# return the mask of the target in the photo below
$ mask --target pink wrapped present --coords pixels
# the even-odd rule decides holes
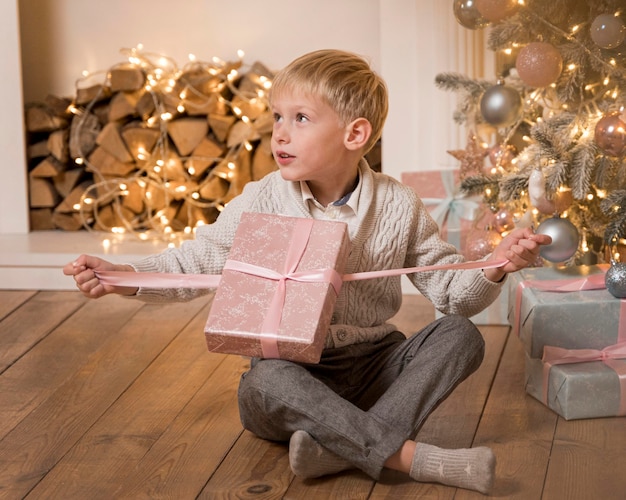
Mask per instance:
[[[459,169],[450,169],[446,170],[416,171],[402,173],[402,182],[413,188],[439,226],[442,238],[452,244],[460,251],[464,251],[467,234],[472,227],[477,216],[480,205],[475,199],[466,197],[459,192]]]
[[[243,213],[205,328],[207,345],[210,351],[257,357],[279,358],[308,363],[318,363],[324,345],[336,299],[342,282],[341,275],[349,254],[349,241],[346,223],[255,213]]]

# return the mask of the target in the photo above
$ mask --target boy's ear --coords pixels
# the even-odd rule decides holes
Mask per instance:
[[[345,146],[350,150],[356,150],[365,147],[372,133],[372,127],[369,121],[364,118],[357,118],[346,126],[346,134],[344,142]]]

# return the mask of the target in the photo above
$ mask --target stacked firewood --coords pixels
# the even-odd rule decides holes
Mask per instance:
[[[28,150],[31,229],[78,230],[82,228],[128,231],[140,234],[188,231],[199,224],[213,222],[226,203],[240,192],[248,181],[260,178],[276,168],[269,148],[273,117],[267,107],[265,94],[273,74],[259,62],[240,75],[241,62],[213,64],[198,63],[168,75],[138,59],[110,68],[104,83],[79,86],[71,98],[48,96],[44,102],[28,104],[25,111]]]

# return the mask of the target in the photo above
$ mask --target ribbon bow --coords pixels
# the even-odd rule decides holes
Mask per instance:
[[[548,406],[548,390],[549,374],[553,365],[566,364],[585,362],[602,361],[618,375],[620,386],[620,404],[617,415],[626,415],[626,363],[616,361],[626,359],[626,340],[600,350],[590,349],[567,349],[550,346],[545,346],[542,360],[544,364],[543,367],[543,393],[544,403]]]
[[[456,184],[452,170],[443,170],[441,173],[442,182],[445,192],[445,198],[421,198],[426,207],[435,205],[430,214],[437,223],[440,229],[447,227],[448,231],[457,231],[461,229],[461,219],[472,220],[476,219],[476,213],[479,207],[479,203],[473,200],[465,198],[462,194],[455,190]],[[460,245],[454,244],[458,247]]]

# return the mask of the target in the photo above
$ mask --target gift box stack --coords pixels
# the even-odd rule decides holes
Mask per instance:
[[[404,172],[401,178],[403,183],[413,188],[439,226],[442,238],[455,246],[461,254],[466,255],[466,244],[468,236],[475,226],[480,215],[480,203],[474,198],[465,196],[459,192],[460,178],[460,171],[456,169],[435,170]],[[475,324],[484,325],[507,325],[507,315],[508,288],[504,287],[500,295],[493,304],[480,313],[470,318]],[[437,317],[442,315],[438,312]]]
[[[526,359],[526,391],[567,420],[626,415],[626,301],[614,298],[604,286],[605,266],[576,266],[564,268],[549,267],[525,269],[509,276],[509,320],[515,333],[524,346]]]

